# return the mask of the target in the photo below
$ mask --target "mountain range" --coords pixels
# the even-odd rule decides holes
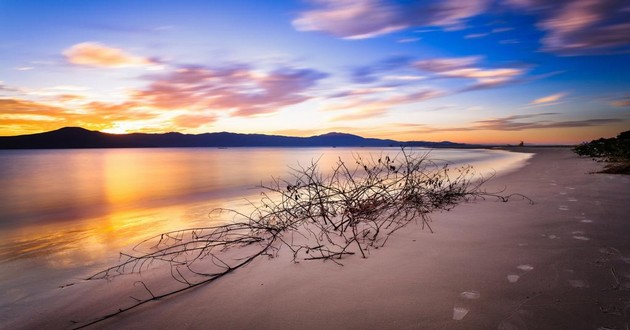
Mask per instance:
[[[414,141],[404,142],[387,139],[364,138],[356,135],[335,132],[309,137],[297,137],[259,134],[243,134],[226,132],[195,134],[184,134],[175,132],[155,134],[144,133],[112,134],[89,130],[78,127],[67,127],[52,131],[34,134],[14,136],[0,136],[0,149],[48,149],[93,148],[158,148],[181,147],[286,147],[379,147],[402,146],[437,147],[471,147],[468,145],[446,141],[440,142]]]

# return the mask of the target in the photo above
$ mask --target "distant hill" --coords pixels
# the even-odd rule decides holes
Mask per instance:
[[[6,136],[0,137],[0,149],[55,149],[88,148],[147,148],[170,147],[378,147],[401,146],[442,147],[465,147],[469,145],[447,142],[427,142],[423,141],[403,142],[385,139],[364,138],[356,135],[335,132],[311,137],[295,137],[259,134],[242,134],[225,132],[197,134],[168,133],[154,134],[139,133],[123,134],[112,134],[92,131],[77,127],[67,127],[52,131],[35,134],[15,136]]]

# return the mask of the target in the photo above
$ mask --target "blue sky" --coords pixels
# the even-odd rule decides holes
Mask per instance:
[[[309,136],[337,130],[366,136],[398,139],[492,143],[576,143],[630,129],[630,5],[623,1],[600,0],[546,1],[539,0],[401,1],[371,0],[237,1],[159,1],[137,0],[103,1],[53,1],[1,0],[0,5],[0,135],[30,134],[73,125],[112,133],[177,131],[188,133],[224,131]]]

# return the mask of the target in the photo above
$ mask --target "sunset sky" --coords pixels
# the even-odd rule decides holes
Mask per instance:
[[[630,2],[610,0],[488,0],[404,1],[382,0],[165,1],[151,0],[62,0],[56,1],[0,0],[0,135],[32,134],[71,125],[112,133],[141,132],[169,132],[198,133],[223,131],[308,136],[338,131],[379,138],[484,143],[578,143],[630,129]]]

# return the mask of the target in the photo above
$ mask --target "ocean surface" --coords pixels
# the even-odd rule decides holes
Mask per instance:
[[[209,215],[214,208],[238,208],[260,199],[260,185],[271,182],[272,177],[289,178],[290,169],[308,165],[317,161],[322,172],[329,171],[334,163],[341,158],[348,164],[354,164],[353,157],[371,158],[400,155],[399,148],[240,148],[224,149],[204,148],[160,149],[90,149],[68,150],[0,150],[0,267],[0,307],[28,297],[42,290],[58,287],[96,271],[116,261],[120,252],[147,237],[171,230],[210,225],[231,220]],[[408,151],[418,154],[429,153],[428,158],[459,165],[472,164],[478,172],[488,175],[496,171],[499,175],[522,167],[530,155],[495,150],[429,149],[415,148]]]

